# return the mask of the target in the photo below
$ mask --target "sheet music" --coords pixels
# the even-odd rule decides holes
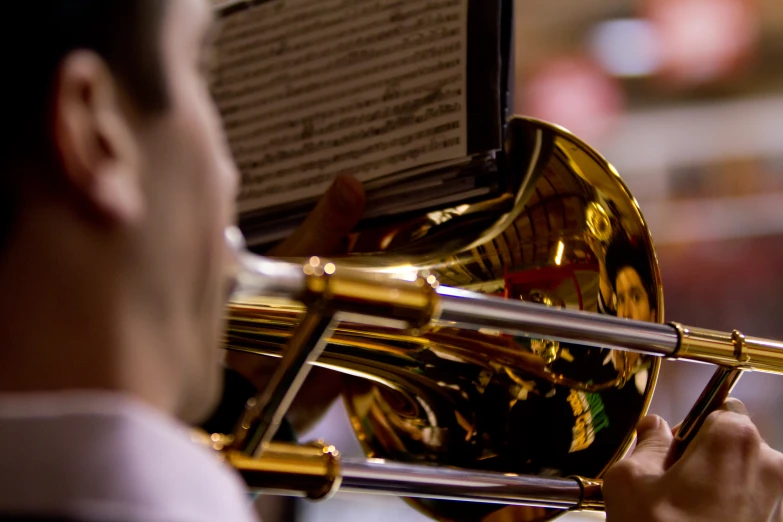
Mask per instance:
[[[338,172],[349,172],[364,182],[430,163],[457,159],[467,155],[466,51],[467,47],[467,0],[273,0],[226,16],[219,38],[213,77],[213,91],[243,178],[239,204],[240,212],[321,195]]]

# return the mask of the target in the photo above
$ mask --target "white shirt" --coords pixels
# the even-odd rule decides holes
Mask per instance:
[[[72,394],[0,395],[0,513],[7,515],[28,515],[66,517],[87,521],[122,522],[257,522],[249,499],[239,477],[207,449],[192,443],[188,428],[145,405],[127,398],[105,394]]]

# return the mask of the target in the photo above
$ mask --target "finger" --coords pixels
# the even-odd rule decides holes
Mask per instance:
[[[642,493],[651,479],[655,482],[664,472],[664,463],[673,439],[669,427],[665,421],[657,416],[651,415],[642,419],[637,426],[637,445],[632,455],[612,466],[605,475],[603,491],[608,514],[613,514],[615,518],[608,517],[608,520],[635,520],[630,516],[633,511],[628,511],[630,499],[642,497],[641,503],[648,501]]]
[[[735,413],[751,418],[749,411],[745,405],[739,399],[733,398],[728,398],[719,410]],[[762,442],[766,443],[762,436]]]
[[[663,471],[665,462],[673,441],[671,430],[666,421],[656,415],[650,415],[641,420],[637,427],[637,445],[630,459],[634,461],[635,465],[650,473],[659,473]]]
[[[735,398],[728,398],[724,403],[719,409],[747,416],[750,416],[749,412],[744,404],[739,400]]]
[[[339,175],[301,226],[288,238],[282,243],[270,251],[270,255],[283,256],[300,256],[329,255],[334,253],[348,234],[359,221],[364,211],[365,199],[365,193],[362,184],[353,177],[345,175]]]

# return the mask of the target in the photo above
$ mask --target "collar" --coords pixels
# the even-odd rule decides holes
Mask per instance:
[[[208,450],[192,442],[189,428],[151,408],[127,397],[98,393],[58,393],[54,394],[0,394],[0,468],[3,476],[0,491],[0,513],[65,517],[80,520],[166,522],[212,522],[216,520],[236,522],[256,522],[250,503],[240,478]]]

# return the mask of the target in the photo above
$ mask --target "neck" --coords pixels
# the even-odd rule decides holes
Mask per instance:
[[[92,390],[118,392],[136,397],[161,410],[172,412],[176,409],[174,388],[167,378],[164,366],[156,363],[153,326],[140,304],[132,302],[134,294],[123,287],[121,256],[114,254],[109,240],[87,233],[67,216],[37,214],[36,219],[20,223],[12,243],[3,255],[0,269],[0,392],[45,392],[71,390]]]

